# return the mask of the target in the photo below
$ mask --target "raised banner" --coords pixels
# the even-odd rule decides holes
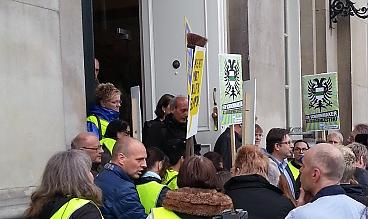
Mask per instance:
[[[202,83],[202,79],[205,57],[205,48],[196,46],[194,50],[194,57],[192,67],[193,65],[192,72],[190,82],[190,92],[188,93],[189,107],[188,119],[187,128],[187,139],[196,134],[197,134],[198,128],[198,120],[200,101],[200,95]]]
[[[311,75],[307,75],[303,76],[302,80],[303,106],[303,131],[316,131],[325,130],[340,129],[340,121],[338,95],[338,78],[337,73],[322,73],[324,74]]]
[[[226,126],[234,124],[238,124],[242,123],[243,96],[242,87],[242,74],[241,55],[235,54],[219,54],[219,77],[220,87],[221,117],[221,125]]]

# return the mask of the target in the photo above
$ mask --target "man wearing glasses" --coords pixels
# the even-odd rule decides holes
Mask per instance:
[[[101,162],[101,157],[103,152],[104,152],[97,137],[92,133],[90,132],[83,132],[79,134],[72,140],[71,144],[71,148],[85,151],[90,157],[92,162],[91,174],[92,173],[94,177],[98,174],[98,170],[97,169],[99,165]]]
[[[302,165],[302,158],[304,157],[304,153],[310,148],[308,143],[306,141],[302,140],[297,140],[296,142],[295,140],[293,151],[294,157],[288,164],[289,167],[295,180],[297,180],[298,177],[300,172],[299,171]]]
[[[288,130],[280,128],[272,128],[268,133],[266,137],[266,149],[269,154],[270,162],[274,162],[277,166],[280,171],[286,178],[291,192],[294,198],[296,197],[295,194],[297,194],[296,190],[298,189],[295,184],[295,180],[289,167],[286,160],[292,156],[292,147],[291,149],[292,144],[291,139],[288,133]]]

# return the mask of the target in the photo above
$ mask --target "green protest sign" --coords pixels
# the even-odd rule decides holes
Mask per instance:
[[[340,121],[338,95],[338,82],[337,73],[322,73],[324,74],[311,75],[307,75],[303,76],[302,80],[303,96],[303,129],[306,131],[314,131],[323,130],[340,129]]]
[[[233,124],[238,124],[242,123],[242,110],[243,106],[242,89],[242,74],[241,55],[235,54],[219,54],[219,72],[220,90],[221,112],[221,125],[226,126]]]

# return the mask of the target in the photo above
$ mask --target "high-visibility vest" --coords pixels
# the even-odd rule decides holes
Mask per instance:
[[[100,136],[100,140],[103,139],[106,132],[107,127],[109,123],[107,120],[102,119],[95,115],[91,115],[87,117],[87,122],[91,122],[96,125],[96,126],[99,130]]]
[[[174,170],[170,169],[166,171],[166,173],[165,178],[164,178],[162,183],[166,185],[172,190],[176,190],[178,189],[177,180],[178,172]]]
[[[146,214],[149,214],[152,208],[155,208],[157,204],[157,201],[161,192],[161,190],[166,186],[155,181],[151,181],[146,183],[137,185],[136,187],[141,203],[145,209]]]
[[[291,162],[290,160],[288,163],[289,169],[290,169],[295,180],[297,179],[300,173],[299,169],[294,166]]]
[[[69,219],[72,214],[77,210],[89,203],[91,203],[95,205],[91,200],[89,200],[78,198],[72,198],[72,199],[65,203],[50,219]],[[101,212],[100,212],[101,218],[103,218]],[[100,211],[98,208],[96,205],[96,208]]]
[[[110,153],[111,156],[112,154],[112,153],[114,146],[116,142],[117,141],[111,138],[102,138],[104,139],[100,140],[100,144],[102,145],[106,145],[105,146],[108,150]]]
[[[152,210],[152,214],[154,219],[182,219],[178,216],[173,212],[164,208],[165,207],[160,207],[158,208],[153,208]]]

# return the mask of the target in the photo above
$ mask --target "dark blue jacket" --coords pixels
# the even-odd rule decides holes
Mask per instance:
[[[94,115],[100,118],[101,119],[105,120],[109,123],[114,120],[118,119],[119,117],[119,112],[114,111],[114,110],[103,107],[98,105],[94,105],[89,111],[87,117],[93,115]],[[100,140],[99,132],[99,128],[94,123],[87,121],[87,131],[89,132],[93,132]]]
[[[105,166],[103,171],[97,176],[95,180],[95,184],[101,188],[103,195],[103,205],[101,211],[105,219],[145,219],[147,216],[138,196],[133,180],[118,166],[109,162]]]

